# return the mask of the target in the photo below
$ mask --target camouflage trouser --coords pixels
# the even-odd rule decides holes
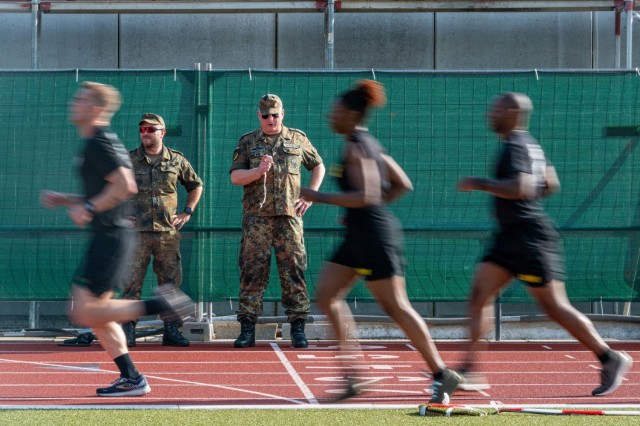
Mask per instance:
[[[247,319],[255,322],[258,316],[262,315],[263,309],[262,299],[269,281],[272,246],[275,252],[276,262],[281,282],[282,296],[282,303],[289,322],[306,318],[310,311],[310,302],[304,274],[307,264],[307,260],[303,237],[302,220],[296,217],[284,216],[275,216],[271,217],[243,217],[243,234],[241,243],[239,260],[240,274],[240,290],[238,320]]]
[[[135,260],[133,264],[131,277],[124,289],[122,296],[123,299],[134,299],[139,300],[141,297],[143,281],[152,255],[153,257],[153,270],[157,277],[158,285],[170,284],[179,287],[182,281],[182,270],[180,248],[180,235],[176,232],[139,232],[139,248]]]

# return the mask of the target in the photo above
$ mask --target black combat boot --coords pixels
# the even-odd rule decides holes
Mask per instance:
[[[308,342],[305,333],[304,329],[305,325],[305,319],[297,319],[291,323],[291,328],[290,333],[292,345],[293,348],[308,348]]]
[[[127,322],[122,324],[122,327],[126,337],[127,346],[130,347],[135,347],[136,345],[136,335],[135,337],[136,322],[130,321],[132,322]]]
[[[255,323],[247,319],[241,319],[241,332],[237,339],[235,340],[234,345],[235,348],[246,348],[255,346]]]
[[[184,347],[189,346],[190,342],[182,335],[178,329],[180,322],[178,319],[173,321],[164,321],[164,330],[162,344],[163,346],[167,346]]]

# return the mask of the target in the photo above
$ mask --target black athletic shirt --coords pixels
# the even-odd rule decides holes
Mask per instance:
[[[385,205],[373,205],[360,208],[347,208],[346,223],[347,227],[367,229],[378,226],[390,226],[388,219],[391,215]],[[357,144],[362,150],[365,156],[376,161],[381,178],[382,190],[383,195],[389,187],[387,166],[382,157],[384,150],[380,145],[377,140],[370,135],[366,129],[358,127],[351,137],[350,141]],[[348,175],[348,170],[344,167],[342,175],[337,177],[341,189],[345,192],[354,190],[350,183]]]
[[[533,174],[540,195],[546,181],[545,174],[547,164],[543,150],[534,138],[527,131],[513,131],[508,135],[506,140],[502,141],[502,149],[497,166],[496,179],[507,179],[514,178],[520,173]],[[516,200],[494,197],[495,202],[496,216],[502,227],[525,221],[535,221],[546,217],[539,198],[523,200]]]
[[[86,197],[91,198],[100,193],[108,183],[104,178],[119,167],[132,168],[132,164],[128,153],[116,134],[107,128],[98,128],[94,136],[86,141],[80,172],[84,186]],[[107,211],[97,213],[92,220],[92,227],[96,230],[105,230],[115,228],[131,228],[131,223],[128,218],[132,213],[130,202],[125,202]]]

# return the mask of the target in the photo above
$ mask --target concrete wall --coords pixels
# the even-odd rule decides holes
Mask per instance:
[[[510,12],[506,13],[337,13],[335,21],[335,67],[345,69],[359,68],[392,69],[456,69],[614,68],[614,12],[592,12],[526,13]],[[42,15],[40,69],[81,68],[106,69],[114,68],[137,69],[192,68],[194,63],[212,63],[215,69],[304,69],[324,67],[324,14],[224,14],[164,15]],[[25,69],[31,67],[31,16],[27,14],[0,14],[0,69]],[[623,15],[621,65],[625,67],[625,32]],[[634,46],[640,46],[640,30],[635,30],[633,38]],[[633,67],[640,66],[640,55],[635,54]]]

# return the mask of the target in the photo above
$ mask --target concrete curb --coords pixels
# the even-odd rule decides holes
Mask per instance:
[[[543,315],[502,317],[500,327],[500,341],[538,341],[561,340],[576,341],[566,331]],[[192,342],[209,342],[219,340],[235,340],[240,332],[240,326],[235,317],[216,317],[213,322],[186,322],[182,328],[183,336]],[[587,315],[603,338],[607,340],[630,341],[640,341],[640,316],[599,315]],[[356,316],[356,329],[347,329],[348,339],[375,340],[406,340],[405,334],[390,318],[382,316]],[[73,337],[78,332],[89,331],[82,328],[75,333],[67,329],[23,329],[11,331],[0,332],[0,342],[10,342],[57,341]],[[434,339],[441,341],[466,340],[468,318],[424,318]],[[256,325],[256,340],[265,341],[284,341],[290,339],[290,324],[286,322],[286,317],[262,317]],[[315,315],[309,318],[305,326],[305,331],[309,341],[321,341],[334,340],[334,334],[331,326],[324,316]],[[156,342],[160,337],[153,335],[138,339],[139,342]],[[493,326],[484,338],[495,341],[496,335]],[[153,320],[144,324],[150,326],[158,325]]]
[[[544,316],[523,316],[519,317],[503,317],[501,321],[500,340],[575,340],[564,329]],[[191,341],[203,342],[217,340],[235,339],[240,331],[240,323],[224,318],[210,322],[188,322],[183,325],[183,335]],[[599,333],[604,339],[625,340],[640,340],[640,317],[626,317],[607,315],[588,315]],[[404,333],[393,321],[385,317],[357,318],[356,329],[347,330],[347,334],[350,339],[374,340],[395,339],[407,339]],[[427,318],[426,322],[433,338],[437,340],[457,340],[466,339],[468,318]],[[305,332],[309,340],[332,340],[334,335],[330,324],[323,318],[317,317],[306,323]],[[277,338],[279,328],[277,323],[257,323],[256,328],[256,340],[264,340],[271,341]],[[283,321],[279,332],[283,340],[289,340],[290,324]],[[492,326],[486,337],[492,341],[495,337],[495,330]]]

